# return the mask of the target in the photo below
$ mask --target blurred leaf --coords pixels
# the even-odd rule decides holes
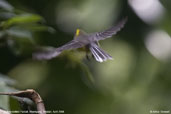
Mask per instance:
[[[30,23],[32,24],[28,23],[30,24],[18,25],[17,26],[17,27],[26,29],[32,31],[30,32],[44,31],[48,31],[52,33],[56,32],[54,31],[56,30],[51,27],[44,25],[36,23]]]
[[[7,83],[9,85],[13,85],[17,82],[16,81],[10,78],[9,77],[2,74],[0,74],[0,92],[12,92],[17,90],[11,87],[7,86]],[[9,110],[9,105],[11,109],[11,106],[16,107],[15,110],[17,107],[18,111],[20,109],[18,104],[17,106],[16,104],[18,103],[16,102],[15,101],[15,106],[12,105],[14,105],[14,101],[13,100],[9,98],[9,96],[0,95],[0,108],[7,110]]]
[[[32,33],[28,30],[21,28],[17,27],[13,27],[11,28],[7,30],[6,29],[7,34],[14,37],[25,38],[32,38]]]
[[[11,27],[10,29],[6,30],[7,35],[8,33],[9,39],[8,38],[7,43],[9,47],[15,55],[23,54],[26,55],[24,54],[29,54],[31,51],[33,47],[31,46],[34,44],[32,32],[26,29],[25,29],[18,27]]]
[[[163,29],[171,35],[171,22],[170,24],[171,16],[171,11],[170,13],[171,9],[171,6],[170,8],[171,2],[170,0],[160,0],[163,5],[164,6],[166,10],[166,14],[164,19],[163,20],[161,24],[161,26],[158,26]]]
[[[10,78],[9,77],[2,74],[0,74],[0,92],[12,92],[17,90],[11,87],[7,86],[7,83],[9,85],[13,85],[17,82],[16,81]],[[15,107],[17,108],[14,108],[19,110],[19,108],[20,110],[19,105],[16,105],[17,103],[16,101],[15,105],[16,106],[12,106],[14,105],[14,101],[12,99],[10,100],[9,96],[4,95],[0,95],[0,108],[7,110],[9,110],[9,105],[11,109],[11,106]]]
[[[4,82],[5,83],[10,85],[14,85],[16,82],[16,81],[2,74],[0,74],[0,81]]]
[[[47,32],[54,33],[55,31],[55,29],[51,28],[53,27],[50,27],[43,25],[31,25],[33,26],[28,26],[28,29],[31,29],[33,31],[49,31]]]
[[[10,102],[10,110],[21,110],[21,107],[18,101],[15,99],[11,97],[9,98]]]
[[[11,18],[16,15],[17,14],[15,14],[11,12],[0,12],[0,18],[3,19],[7,19]]]
[[[7,96],[0,95],[0,108],[7,110],[9,110],[9,103],[8,105],[9,101],[9,97]],[[6,84],[2,81],[0,81],[0,92],[7,92]]]
[[[15,38],[15,40],[13,40],[9,39],[8,42],[9,50],[10,48],[12,52],[16,55],[29,55],[32,51],[33,47],[34,49],[33,42],[34,44],[33,40],[31,40],[27,38]]]
[[[13,27],[11,28],[7,30],[6,29],[7,34],[14,37],[25,38],[32,38],[32,33],[28,30],[17,27]]]
[[[160,0],[160,1],[167,10],[170,11],[171,9],[170,4],[171,6],[171,1],[169,0]]]
[[[41,16],[34,14],[22,14],[17,16],[16,16],[9,19],[8,20],[3,22],[2,25],[4,28],[8,27],[15,24],[23,24],[30,23],[39,22],[43,20]]]
[[[0,0],[0,8],[8,11],[12,11],[14,9],[13,6],[11,6],[8,2],[4,0]]]
[[[5,31],[0,31],[0,38],[4,36],[6,33]]]

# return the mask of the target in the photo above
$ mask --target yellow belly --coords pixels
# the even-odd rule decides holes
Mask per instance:
[[[79,51],[83,51],[87,53],[89,52],[89,49],[85,46],[83,47],[78,49]]]

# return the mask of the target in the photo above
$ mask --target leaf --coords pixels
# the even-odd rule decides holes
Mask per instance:
[[[6,35],[5,31],[0,31],[0,39],[4,37]]]
[[[0,8],[8,11],[12,11],[14,9],[13,6],[11,6],[8,2],[4,0],[0,0]]]
[[[32,52],[34,41],[32,39],[24,38],[13,38],[16,40],[9,39],[7,43],[8,43],[8,46],[11,51],[16,55],[20,55],[21,57],[21,53],[23,55],[27,55],[27,56]]]
[[[13,17],[17,14],[15,14],[12,12],[8,12],[4,11],[3,13],[1,10],[0,14],[0,18],[3,19],[8,19]]]
[[[170,3],[171,5],[171,1],[169,0],[160,0],[160,1],[165,8],[169,11],[171,10]]]
[[[8,85],[13,85],[17,82],[16,81],[12,79],[7,76],[4,75],[0,73],[0,93],[3,92],[10,92],[17,91],[17,90],[11,87],[7,86]],[[10,100],[10,98],[8,96],[0,95],[0,109],[9,110]]]
[[[7,34],[14,37],[25,38],[33,38],[32,33],[28,30],[18,27],[13,27],[7,30],[6,31]]]
[[[33,23],[42,21],[44,19],[40,16],[35,14],[20,14],[22,15],[18,15],[9,19],[8,20],[3,22],[2,25],[5,29],[6,28],[15,24],[20,24]]]
[[[0,81],[1,81],[9,85],[13,85],[17,82],[16,81],[0,73]]]
[[[0,94],[0,108],[2,109],[9,110],[9,97],[7,96],[1,96]],[[7,88],[5,83],[2,81],[0,81],[0,92],[7,92]]]
[[[37,23],[30,23],[32,24],[28,23],[30,24],[18,25],[15,27],[23,28],[29,30],[33,32],[40,31],[48,31],[52,33],[56,32],[54,31],[56,30],[51,27]]]
[[[54,33],[55,31],[56,30],[51,27],[46,26],[42,25],[31,25],[33,26],[28,26],[28,30],[29,29],[33,31],[47,31],[51,33]]]

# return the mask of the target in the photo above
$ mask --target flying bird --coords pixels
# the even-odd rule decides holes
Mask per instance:
[[[103,40],[104,40],[113,36],[114,35],[123,28],[127,20],[127,18],[124,18],[115,25],[117,26],[114,26],[102,32],[98,32],[92,33],[89,34],[80,29],[77,29],[75,34],[74,39],[65,44],[60,47],[56,48],[51,47],[41,48],[42,49],[33,53],[33,58],[40,60],[46,60],[51,59],[59,55],[65,50],[71,50],[84,47],[89,50],[92,54],[96,61],[101,62],[105,61],[109,59],[113,59],[111,58],[113,57],[108,54],[98,46],[98,41]]]

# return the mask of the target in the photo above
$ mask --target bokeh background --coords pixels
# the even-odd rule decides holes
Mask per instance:
[[[162,110],[169,111],[171,110],[171,37],[171,0],[106,0],[0,0],[0,91],[5,92],[15,90],[22,90],[31,88],[39,92],[44,101],[47,110],[62,110],[67,114],[148,114],[152,111],[158,111]],[[88,60],[84,57],[85,53],[78,50],[71,51],[67,51],[58,57],[48,61],[41,61],[33,60],[31,55],[36,46],[49,46],[58,47],[73,39],[76,28],[80,28],[88,32],[102,31],[116,24],[118,21],[127,16],[128,21],[124,28],[115,36],[104,41],[100,41],[101,46],[104,50],[112,55],[114,59],[103,63],[97,63],[94,59]],[[16,101],[6,96],[0,96],[0,107],[7,110],[15,110],[20,108]]]

